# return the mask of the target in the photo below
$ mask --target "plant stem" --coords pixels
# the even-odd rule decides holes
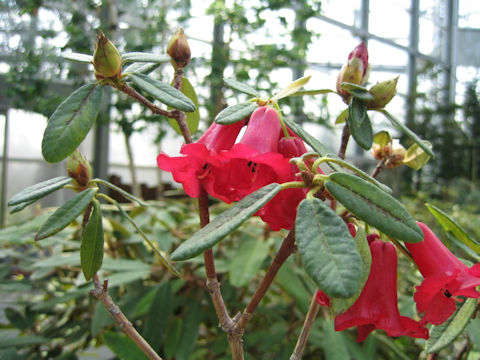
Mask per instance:
[[[289,360],[301,360],[309,335],[315,319],[317,315],[320,305],[317,303],[315,293],[311,301],[310,306],[308,311],[300,334],[298,339],[294,350]]]
[[[378,162],[374,170],[371,175],[372,178],[376,178],[381,171],[382,171],[386,161],[386,158],[385,158]]]
[[[349,139],[350,135],[350,131],[347,123],[345,123],[342,133],[341,140],[341,145],[339,150],[338,155],[341,159],[345,159],[345,155]]]
[[[121,87],[118,88],[119,90],[138,101],[152,111],[153,113],[161,115],[172,118],[174,118],[171,111],[167,111],[160,108],[152,103],[134,89],[127,84],[126,83],[122,83]]]
[[[117,305],[113,301],[108,292],[108,280],[105,280],[102,286],[97,274],[95,274],[93,278],[95,289],[90,291],[90,294],[102,302],[109,313],[115,320],[124,333],[134,341],[137,346],[141,349],[150,360],[162,360],[162,359],[136,330]]]

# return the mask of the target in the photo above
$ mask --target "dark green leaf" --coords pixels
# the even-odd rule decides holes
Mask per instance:
[[[450,217],[444,212],[437,207],[431,204],[426,204],[428,209],[446,232],[452,233],[455,238],[473,250],[478,254],[480,254],[480,244],[469,236],[462,227],[461,227]]]
[[[101,108],[103,95],[103,87],[94,82],[83,86],[70,95],[66,100],[62,102],[52,115],[49,120],[43,136],[42,145],[42,153],[46,161],[54,163],[63,160],[77,148],[89,132],[95,121]]]
[[[180,91],[185,95],[195,104],[196,110],[193,112],[186,112],[186,119],[187,125],[191,134],[195,133],[197,131],[200,118],[198,98],[196,93],[193,87],[187,78],[183,77],[181,86]],[[182,133],[179,126],[177,121],[174,119],[168,118],[169,123],[176,132],[181,135]]]
[[[232,79],[224,79],[225,84],[229,87],[233,89],[251,96],[259,98],[258,97],[260,96],[258,92],[253,88],[248,85],[242,83]]]
[[[367,101],[372,100],[374,99],[373,95],[367,91],[367,92],[356,90],[350,90],[349,92],[353,97],[363,101]]]
[[[9,213],[12,214],[18,212],[22,210],[28,206],[36,202],[38,200],[30,200],[32,201],[22,203],[20,204],[9,207]]]
[[[169,330],[166,334],[164,349],[165,357],[168,359],[175,358],[176,354],[179,349],[178,347],[181,335],[182,328],[183,322],[181,318],[175,317],[173,320],[173,324],[169,326]]]
[[[243,102],[245,103],[240,103],[224,109],[216,115],[215,122],[224,125],[232,124],[242,120],[249,116],[258,108],[258,104],[255,102]]]
[[[461,306],[447,321],[442,324],[437,326],[433,326],[430,332],[430,337],[427,341],[426,346],[426,350],[427,354],[434,353],[439,351],[451,343],[463,332],[475,311],[477,303],[477,299],[472,298],[468,298]]]
[[[100,184],[105,186],[117,192],[127,199],[133,202],[137,202],[140,205],[144,207],[145,207],[149,206],[143,201],[127,192],[111,183],[105,180],[96,178],[97,179],[91,180],[93,181]]]
[[[176,360],[187,360],[195,345],[198,335],[202,311],[200,307],[200,302],[197,301],[192,304],[190,304],[183,318],[183,324],[181,337],[179,342],[178,349],[176,355]]]
[[[52,340],[41,336],[31,335],[26,335],[24,336],[10,337],[2,336],[0,339],[0,348],[17,347],[22,347],[34,345],[39,345],[48,343]]]
[[[71,182],[71,178],[66,176],[60,176],[31,186],[26,188],[12,197],[8,202],[8,206],[16,205],[27,202],[31,203],[61,188],[65,185]]]
[[[113,353],[123,360],[148,360],[148,358],[140,349],[130,338],[123,334],[122,334],[109,331],[104,333],[102,337],[104,341]]]
[[[353,83],[346,82],[342,82],[340,85],[342,89],[343,89],[350,92],[350,91],[367,92],[368,92],[368,89],[360,85]]]
[[[35,240],[41,240],[57,233],[63,229],[76,219],[83,211],[91,201],[98,190],[97,188],[89,188],[77,194],[76,196],[69,200],[54,212],[40,228],[35,237]]]
[[[166,105],[179,110],[187,112],[192,112],[196,110],[195,104],[186,96],[173,87],[158,80],[152,78],[147,75],[139,73],[131,73],[130,77],[138,87]]]
[[[165,63],[170,62],[170,57],[167,55],[161,55],[149,53],[135,52],[131,52],[129,53],[125,53],[121,55],[122,60],[125,62],[141,62],[146,63],[144,62],[159,63]]]
[[[351,102],[348,108],[348,113],[347,122],[352,136],[355,140],[359,146],[368,151],[371,147],[373,142],[373,132],[370,120],[368,116],[366,107],[364,102],[356,98],[352,98]]]
[[[91,334],[94,338],[100,333],[103,328],[114,323],[115,321],[110,315],[108,311],[103,303],[100,301],[96,303],[94,312],[93,313],[93,317],[91,321],[90,328]]]
[[[349,298],[357,292],[362,282],[363,273],[362,268],[362,260],[354,240],[351,236],[346,224],[332,209],[321,200],[315,198],[303,200],[299,205],[295,225],[296,242],[298,246],[298,250],[307,274],[312,278],[320,289],[330,296],[341,298]]]
[[[281,189],[280,184],[272,183],[258,190],[247,196],[216,217],[206,226],[196,233],[190,238],[180,245],[172,254],[171,259],[175,261],[179,261],[188,259],[194,257],[213,246],[226,236],[231,233],[275,196]]]
[[[152,347],[154,349],[159,349],[163,342],[167,331],[167,324],[172,312],[173,296],[170,283],[169,282],[165,282],[158,286],[149,310],[146,319],[142,335],[145,339]]]
[[[30,325],[25,317],[22,313],[15,309],[11,307],[7,307],[4,311],[5,311],[5,315],[9,322],[16,328],[22,331],[29,329]]]
[[[334,93],[336,91],[329,89],[320,89],[316,90],[310,90],[298,91],[290,95],[291,96],[298,96],[313,95],[326,94],[330,93]]]
[[[90,280],[100,268],[102,264],[104,251],[104,235],[103,231],[101,207],[98,200],[93,200],[93,209],[89,221],[86,226],[84,231],[80,249],[81,266],[86,280]]]
[[[89,64],[92,63],[93,59],[93,56],[88,54],[78,53],[73,52],[71,53],[65,53],[61,55],[64,59],[77,62]]]
[[[251,279],[258,273],[264,260],[268,256],[269,246],[262,238],[255,238],[242,242],[238,250],[236,251],[235,256],[230,266],[229,279],[233,287],[242,287],[250,283]]]
[[[390,121],[394,127],[395,127],[409,137],[421,148],[428,154],[433,158],[435,158],[435,155],[430,147],[412,131],[407,127],[388,112],[389,111],[383,110],[376,110],[384,114]]]
[[[327,190],[351,212],[369,224],[375,227],[380,231],[397,239],[407,242],[419,242],[423,240],[423,233],[416,223],[415,220],[400,202],[387,193],[381,190],[376,186],[369,183],[359,177],[346,173],[333,173],[325,183]]]

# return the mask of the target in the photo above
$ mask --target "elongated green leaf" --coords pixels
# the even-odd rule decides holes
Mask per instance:
[[[316,152],[321,156],[326,156],[341,159],[323,144],[312,136],[301,127],[294,122],[288,119],[284,118],[283,120],[288,127],[303,140],[312,147],[312,149]],[[343,169],[339,165],[332,163],[327,164],[333,169],[337,171],[341,171]]]
[[[53,163],[63,160],[77,148],[87,135],[94,123],[101,107],[103,95],[103,87],[95,83],[91,83],[83,86],[70,95],[67,99],[62,102],[52,115],[49,120],[43,136],[42,145],[42,153],[46,161]]]
[[[219,113],[217,115],[214,122],[224,125],[232,124],[242,120],[249,116],[254,111],[258,108],[257,102],[243,102],[245,103],[240,103],[224,109]]]
[[[89,64],[92,63],[93,59],[93,56],[88,54],[78,53],[73,52],[71,53],[64,53],[61,55],[64,59],[77,62]]]
[[[348,113],[347,122],[352,136],[355,140],[359,146],[368,151],[371,147],[373,142],[373,132],[370,120],[368,116],[366,107],[364,102],[356,98],[352,98],[352,100],[348,108]]]
[[[196,110],[195,104],[186,96],[173,87],[158,80],[152,78],[147,75],[139,73],[131,73],[130,77],[138,87],[152,96],[161,102],[176,109],[188,112],[192,112]]]
[[[4,311],[4,313],[9,322],[16,328],[22,331],[24,331],[30,328],[32,324],[30,324],[22,313],[16,309],[11,307],[6,307]]]
[[[216,217],[206,226],[200,230],[178,247],[171,255],[171,259],[175,261],[179,261],[188,259],[194,257],[213,246],[226,236],[231,233],[261,208],[281,190],[281,186],[276,183],[272,183],[258,190],[247,196]]]
[[[183,318],[184,319],[182,328],[182,332],[179,343],[178,348],[175,359],[178,360],[187,360],[189,356],[194,348],[198,337],[199,329],[201,318],[202,313],[199,302],[195,302],[189,306]]]
[[[397,129],[401,131],[406,135],[411,138],[414,142],[428,154],[433,158],[435,158],[435,155],[431,148],[420,138],[412,131],[402,123],[393,116],[387,111],[383,109],[381,110],[375,110],[384,114]]]
[[[345,122],[348,116],[348,111],[349,111],[348,107],[342,111],[337,117],[335,121],[335,125],[340,124]]]
[[[354,240],[351,236],[347,226],[343,220],[320,199],[304,199],[299,205],[295,224],[296,242],[298,246],[298,250],[307,274],[311,277],[320,289],[330,296],[341,298],[349,298],[357,292],[362,282],[362,260]]]
[[[138,73],[147,74],[151,72],[160,66],[160,64],[158,63],[132,63],[132,64],[125,68],[123,72],[124,74],[129,73]],[[127,79],[130,80],[132,79]]]
[[[251,279],[258,273],[264,260],[268,256],[269,247],[267,243],[261,239],[251,239],[241,243],[240,247],[237,251],[233,260],[230,266],[229,279],[232,286],[237,287],[242,287],[250,283]]]
[[[92,181],[96,183],[101,184],[117,192],[123,196],[127,199],[133,202],[137,202],[140,205],[144,207],[145,207],[149,206],[143,201],[127,192],[111,183],[105,180],[96,178],[92,180]]]
[[[9,208],[9,213],[12,214],[18,212],[22,210],[26,207],[34,203],[37,200],[30,200],[32,201],[22,203],[17,205],[11,206]]]
[[[419,242],[423,240],[423,233],[416,223],[415,220],[399,201],[377,187],[356,176],[346,173],[333,173],[325,183],[327,190],[351,212],[369,224],[375,227],[382,232],[397,239],[407,242]]]
[[[297,91],[289,96],[298,96],[313,95],[326,94],[331,93],[335,93],[335,91],[330,89],[320,89],[316,90],[311,90]]]
[[[197,109],[193,112],[186,112],[186,119],[187,125],[191,133],[195,133],[197,131],[200,118],[198,98],[196,93],[193,87],[187,78],[183,77],[181,86],[180,91],[190,99],[194,104]],[[182,133],[179,126],[177,121],[175,119],[167,118],[170,124],[177,133],[181,135]]]
[[[148,358],[140,349],[130,338],[123,334],[117,333],[110,331],[106,331],[102,336],[103,340],[110,350],[122,360],[148,360]]]
[[[368,92],[368,89],[360,85],[353,83],[346,82],[342,82],[340,85],[342,89],[343,89],[350,92],[350,91],[367,92]]]
[[[125,53],[121,55],[122,60],[125,62],[143,62],[162,63],[166,63],[170,62],[170,57],[167,55],[161,55],[149,53],[137,52],[132,52],[128,53]]]
[[[281,99],[289,96],[295,93],[301,88],[308,83],[311,77],[312,76],[307,76],[298,79],[289,84],[288,86],[278,92],[271,100],[275,102]]]
[[[93,202],[93,209],[89,221],[86,226],[84,231],[80,249],[80,255],[82,270],[87,281],[90,280],[93,276],[100,268],[102,264],[104,251],[104,237],[102,221],[102,216],[100,203],[95,199]]]
[[[478,254],[480,254],[480,244],[469,236],[463,228],[454,220],[439,208],[431,204],[427,203],[426,205],[428,209],[446,232],[452,233],[454,237],[459,241],[467,246],[473,250]]]
[[[178,350],[178,345],[181,337],[181,333],[183,324],[183,319],[176,317],[173,320],[173,325],[170,325],[168,331],[166,334],[164,349],[164,354],[167,359],[174,358]]]
[[[69,200],[54,212],[40,228],[35,237],[35,240],[41,240],[57,233],[63,229],[76,219],[83,211],[91,201],[98,190],[97,188],[90,188],[81,192],[71,199]]]
[[[430,337],[427,341],[426,346],[426,350],[427,354],[437,352],[447,346],[455,340],[459,334],[461,334],[466,327],[476,309],[477,299],[472,298],[468,298],[460,308],[444,323],[437,326],[433,326],[430,332]]]
[[[164,282],[163,284],[159,285],[156,291],[146,319],[142,334],[146,341],[155,349],[159,349],[163,342],[167,331],[167,324],[172,312],[173,296],[170,282]]]
[[[368,92],[366,92],[355,90],[350,90],[349,92],[353,97],[363,101],[367,101],[375,99],[374,98],[372,94]]]
[[[8,205],[9,206],[17,205],[23,203],[31,203],[61,188],[65,185],[71,182],[71,178],[66,176],[61,176],[36,184],[26,188],[14,196],[9,200]]]
[[[34,335],[24,335],[26,336],[9,337],[3,336],[0,340],[0,349],[10,347],[21,347],[35,345],[45,344],[50,343],[51,339],[40,336]]]
[[[244,84],[233,79],[224,79],[225,84],[229,87],[233,89],[251,96],[259,98],[258,97],[260,96],[258,92],[253,88],[248,85]]]

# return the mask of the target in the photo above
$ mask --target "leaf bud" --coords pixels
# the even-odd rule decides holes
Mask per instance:
[[[81,153],[77,149],[69,156],[66,163],[68,176],[72,178],[75,186],[78,190],[82,190],[86,188],[87,185],[91,178],[92,172],[91,167],[89,163]]]
[[[392,99],[396,94],[396,89],[398,81],[398,76],[396,78],[378,83],[372,87],[368,92],[375,98],[366,102],[367,109],[380,109],[385,107]]]
[[[172,37],[169,42],[167,46],[167,52],[171,59],[172,63],[175,68],[182,68],[188,65],[191,57],[191,52],[186,36],[185,36],[183,28],[180,28]]]
[[[98,39],[95,48],[93,59],[93,64],[95,71],[95,75],[97,79],[110,78],[117,78],[121,75],[122,67],[122,60],[119,52],[113,43],[100,31],[97,37]]]

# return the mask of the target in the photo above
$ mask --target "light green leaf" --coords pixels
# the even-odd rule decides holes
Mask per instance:
[[[346,173],[335,173],[330,175],[328,180],[325,182],[325,186],[332,196],[343,204],[352,213],[369,224],[375,227],[382,232],[397,239],[407,242],[419,242],[423,240],[423,233],[416,223],[415,219],[409,213],[400,202],[387,193],[381,190],[376,186],[369,183],[359,177]]]
[[[367,92],[356,90],[350,90],[349,92],[352,96],[353,97],[363,101],[367,101],[372,100],[374,99],[373,95],[369,92]]]
[[[102,264],[104,252],[104,235],[103,231],[101,207],[98,200],[93,200],[93,209],[89,221],[86,226],[84,231],[80,249],[81,266],[86,280],[90,280],[100,268]]]
[[[242,287],[250,283],[251,279],[258,273],[264,260],[268,255],[269,247],[267,243],[262,239],[255,239],[257,238],[243,241],[236,253],[230,266],[229,278],[231,285],[235,287]]]
[[[135,52],[131,52],[129,53],[125,53],[121,55],[122,60],[125,62],[141,62],[146,63],[144,62],[159,63],[166,63],[170,62],[170,57],[167,55],[161,55],[149,53]]]
[[[136,62],[138,63],[133,63],[124,69],[123,73],[125,74],[130,73],[137,73],[148,74],[154,70],[159,67],[160,63],[140,63]],[[127,79],[130,80],[132,79]]]
[[[70,95],[67,99],[62,102],[52,115],[49,120],[43,136],[42,145],[42,153],[46,161],[53,163],[58,162],[64,159],[76,149],[84,139],[93,125],[101,108],[103,95],[103,87],[94,82],[83,86]]]
[[[388,131],[382,130],[374,135],[373,142],[383,147],[384,146],[388,145],[392,140],[392,139]]]
[[[430,155],[426,153],[423,149],[419,147],[419,145],[415,143],[408,149],[403,160],[404,164],[415,170],[421,169],[430,159]],[[425,141],[423,142],[430,148],[432,148],[431,142]]]
[[[146,207],[148,206],[145,202],[129,193],[109,182],[105,180],[97,178],[96,178],[91,181],[102,185],[103,185],[117,192],[127,199],[133,202],[137,202],[140,206]]]
[[[147,75],[139,73],[130,73],[130,77],[138,87],[166,105],[179,110],[187,112],[192,112],[196,110],[195,104],[186,96],[173,87],[158,80],[152,78]]]
[[[326,94],[331,93],[335,93],[335,91],[330,89],[320,89],[316,90],[311,90],[297,91],[289,96],[298,96],[313,95]]]
[[[352,136],[355,140],[359,146],[368,151],[371,147],[373,142],[373,132],[370,120],[368,116],[366,107],[364,102],[356,98],[352,98],[350,105],[348,107],[348,113],[347,122]]]
[[[233,89],[246,94],[257,98],[260,96],[258,92],[253,88],[248,85],[244,84],[233,79],[224,79],[225,84],[229,87]]]
[[[439,351],[451,343],[463,332],[475,311],[477,303],[477,299],[471,298],[467,298],[461,306],[447,321],[442,324],[437,326],[433,326],[430,332],[430,337],[427,341],[426,346],[426,350],[427,354],[434,353]]]
[[[17,205],[23,203],[28,203],[30,204],[35,201],[61,188],[65,185],[71,182],[72,178],[65,176],[60,176],[31,186],[26,188],[14,196],[9,200],[8,205],[9,206]]]
[[[480,244],[469,236],[466,232],[454,219],[449,216],[439,208],[431,204],[427,203],[426,205],[431,214],[434,216],[437,221],[447,233],[451,233],[456,239],[467,246],[478,254],[480,254]]]
[[[69,200],[54,212],[40,228],[35,237],[37,241],[48,237],[57,233],[66,227],[78,217],[88,205],[91,201],[98,190],[98,188],[88,188]]]
[[[0,340],[0,349],[11,347],[24,347],[28,346],[46,344],[51,342],[51,339],[40,336],[34,335],[26,335],[22,336],[11,337],[3,336]]]
[[[106,331],[102,336],[103,340],[110,350],[122,360],[148,360],[148,358],[132,340],[124,334],[116,333],[112,331]]]
[[[196,256],[213,246],[226,236],[235,230],[261,208],[281,190],[281,186],[276,183],[272,183],[252,193],[233,205],[224,212],[216,217],[208,224],[179,246],[171,255],[171,259],[175,261],[185,260]]]
[[[249,116],[258,108],[257,102],[243,102],[245,103],[240,103],[224,109],[218,113],[215,119],[215,122],[224,125],[232,124],[242,120]]]
[[[280,91],[271,99],[274,103],[281,99],[289,96],[295,93],[301,88],[308,83],[311,77],[312,76],[307,76],[296,80]]]
[[[88,54],[78,53],[73,52],[71,53],[65,53],[61,54],[62,58],[72,61],[89,64],[92,63],[93,59],[93,56]]]
[[[185,112],[187,125],[191,134],[195,133],[197,131],[200,118],[198,98],[196,93],[193,87],[187,78],[183,77],[181,86],[180,91],[190,99],[194,104],[197,109],[193,112]],[[176,132],[181,135],[182,133],[178,124],[175,119],[168,118],[169,123]]]
[[[303,265],[307,273],[314,281],[320,289],[330,296],[341,298],[348,298],[356,294],[361,284],[363,275],[362,268],[362,260],[354,240],[351,236],[346,224],[332,209],[319,199],[304,199],[299,205],[295,225],[296,242]]]
[[[335,121],[335,124],[339,124],[343,123],[347,120],[349,109],[348,107],[342,111],[337,117]]]
[[[342,89],[350,92],[353,91],[368,93],[369,92],[368,89],[360,85],[353,83],[346,82],[342,82],[340,85]]]

